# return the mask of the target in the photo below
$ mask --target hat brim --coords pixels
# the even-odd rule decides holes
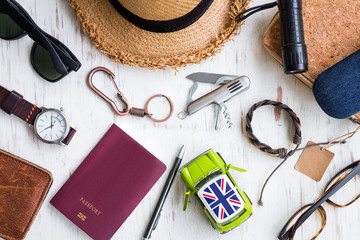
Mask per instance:
[[[74,8],[85,33],[90,37],[96,47],[115,61],[127,65],[143,67],[154,69],[177,68],[200,61],[213,56],[222,49],[223,45],[234,35],[239,34],[241,23],[236,23],[235,18],[237,14],[245,10],[251,0],[214,0],[212,4],[202,17],[188,27],[178,31],[167,33],[157,33],[144,30],[137,27],[129,22],[120,15],[113,7],[109,1],[99,0],[70,0],[71,6]]]

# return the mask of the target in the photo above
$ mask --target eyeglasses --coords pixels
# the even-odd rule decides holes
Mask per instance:
[[[55,82],[61,79],[72,71],[77,71],[81,66],[81,64],[72,52],[62,43],[39,28],[27,12],[23,9],[21,5],[14,0],[0,0],[0,38],[7,40],[15,40],[27,35],[35,41],[35,42],[31,50],[31,63],[35,71],[42,77],[48,81]]]
[[[351,164],[346,167],[333,177],[326,187],[323,195],[313,204],[309,204],[305,206],[299,210],[292,216],[279,233],[278,238],[280,240],[292,240],[294,237],[296,231],[310,216],[313,213],[317,210],[319,211],[322,219],[322,225],[320,229],[317,233],[312,239],[315,239],[321,232],[325,226],[326,222],[326,213],[324,209],[321,205],[325,201],[334,206],[342,208],[348,206],[357,200],[360,196],[360,193],[351,201],[345,204],[339,204],[329,199],[332,196],[341,188],[347,183],[360,173],[360,160],[359,160]],[[289,228],[290,224],[299,214],[299,213],[306,209],[308,208],[304,213],[299,216],[294,224]]]

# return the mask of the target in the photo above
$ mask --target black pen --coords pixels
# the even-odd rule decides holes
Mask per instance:
[[[172,185],[176,175],[181,163],[185,150],[185,145],[183,145],[181,149],[169,174],[159,199],[154,212],[151,218],[150,222],[144,235],[143,240],[147,240],[150,239],[152,231],[155,229],[159,220],[161,211],[170,189]]]

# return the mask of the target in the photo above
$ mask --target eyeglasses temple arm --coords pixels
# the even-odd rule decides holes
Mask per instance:
[[[355,162],[347,167],[348,168],[355,167],[348,175],[344,177],[344,179],[324,193],[311,207],[302,214],[293,226],[293,227],[289,229],[286,233],[280,236],[279,234],[278,238],[280,240],[285,240],[289,239],[292,232],[293,232],[292,236],[298,228],[304,223],[317,208],[334,194],[350,180],[356,175],[360,172],[360,166],[359,162]]]

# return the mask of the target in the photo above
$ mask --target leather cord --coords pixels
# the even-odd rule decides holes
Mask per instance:
[[[280,102],[276,101],[267,100],[263,100],[255,104],[250,108],[248,113],[246,116],[246,130],[248,137],[249,141],[256,147],[260,150],[269,154],[272,156],[279,157],[283,159],[278,165],[270,174],[265,181],[261,191],[258,203],[261,207],[264,204],[262,200],[264,191],[267,184],[270,179],[273,175],[287,160],[291,156],[297,151],[305,149],[311,147],[319,145],[325,145],[329,143],[329,142],[313,144],[307,146],[302,148],[299,148],[302,139],[301,134],[301,125],[300,120],[292,109],[286,105]],[[253,116],[254,111],[258,108],[264,106],[268,106],[266,105],[271,105],[279,108],[287,112],[291,118],[295,128],[293,139],[293,143],[296,144],[295,148],[289,151],[284,148],[275,149],[266,144],[261,142],[255,135],[252,128],[251,123]],[[339,143],[346,143],[343,139],[342,141],[333,141],[334,144]]]
[[[253,116],[254,111],[260,107],[270,105],[274,106],[286,111],[292,119],[295,128],[295,132],[293,138],[293,143],[299,145],[302,139],[301,136],[301,124],[299,119],[294,111],[286,105],[280,102],[276,101],[267,100],[263,100],[255,104],[250,108],[248,113],[246,116],[246,131],[250,142],[256,147],[260,150],[269,154],[276,157],[285,158],[287,155],[287,150],[284,148],[275,149],[266,144],[261,142],[255,135],[252,128],[251,123]]]
[[[326,145],[330,142],[326,142],[322,143],[317,143],[305,146],[306,147],[299,148],[299,144],[292,150],[287,153],[283,160],[271,173],[266,180],[262,188],[259,201],[259,205],[263,206],[262,198],[264,189],[272,175],[278,170],[285,161],[297,151],[303,150],[314,146],[325,145]],[[332,143],[338,143],[343,144],[347,142],[345,141],[337,141]],[[359,194],[358,199],[360,196]]]
[[[248,113],[246,116],[246,130],[248,137],[249,141],[260,150],[269,154],[273,156],[282,158],[283,160],[272,172],[268,177],[263,185],[258,203],[261,206],[263,206],[262,196],[265,188],[268,182],[271,177],[283,164],[286,160],[296,152],[301,142],[301,125],[300,120],[297,116],[293,110],[286,105],[280,102],[276,101],[267,100],[263,100],[255,104],[250,108]],[[283,148],[275,149],[266,144],[261,142],[255,135],[252,128],[251,123],[253,116],[254,111],[258,108],[264,106],[268,106],[266,105],[271,105],[279,108],[286,111],[292,119],[295,129],[294,137],[293,138],[293,143],[297,145],[294,149],[288,152],[287,149]]]

